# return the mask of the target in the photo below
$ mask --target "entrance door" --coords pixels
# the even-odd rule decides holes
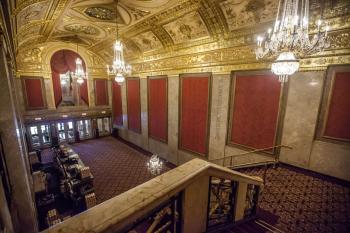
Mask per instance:
[[[41,124],[40,127],[40,132],[41,144],[42,146],[49,145],[51,144],[50,129],[49,124]]]
[[[74,125],[73,120],[69,120],[67,121],[61,122],[57,122],[57,129],[59,138],[59,142],[73,142],[75,141],[74,134]]]
[[[99,135],[102,136],[109,135],[110,133],[110,119],[109,117],[106,117],[102,118],[97,118],[97,124],[99,132]]]
[[[76,123],[77,128],[79,133],[79,136],[81,140],[87,139],[92,137],[91,126],[91,120],[89,119],[86,119],[82,120],[78,120]]]
[[[34,125],[29,127],[30,139],[32,147],[32,148],[36,148],[40,147],[40,140],[38,126],[36,125]]]

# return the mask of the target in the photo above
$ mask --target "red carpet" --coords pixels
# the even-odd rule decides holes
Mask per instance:
[[[95,195],[96,193],[98,203],[105,201],[145,182],[155,177],[147,170],[147,162],[149,161],[150,157],[139,152],[116,139],[112,137],[106,137],[95,140],[90,140],[78,143],[72,145],[73,149],[78,153],[85,164],[90,167],[90,169],[94,177],[94,181]],[[163,164],[163,173],[171,169]]]

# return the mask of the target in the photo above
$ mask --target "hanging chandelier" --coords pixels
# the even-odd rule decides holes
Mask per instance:
[[[257,36],[257,47],[255,51],[256,57],[258,59],[269,57],[277,57],[277,60],[272,64],[271,69],[273,73],[279,76],[279,81],[284,82],[288,81],[288,77],[296,72],[299,68],[299,62],[298,58],[302,58],[304,56],[321,52],[330,45],[327,35],[329,30],[329,26],[323,23],[322,19],[318,19],[316,23],[317,27],[317,31],[310,39],[309,34],[309,0],[280,0],[279,2],[277,14],[273,30],[269,28],[265,36]]]
[[[119,30],[117,18],[118,14],[116,9],[116,20],[117,36],[116,41],[113,47],[114,51],[114,57],[112,66],[107,65],[107,74],[110,75],[114,75],[115,77],[115,81],[119,84],[121,85],[125,80],[125,75],[130,75],[132,70],[131,66],[125,63],[123,51],[123,45],[121,41],[119,39]],[[118,0],[117,2],[117,8],[118,6]]]
[[[73,78],[76,79],[77,83],[80,85],[84,83],[84,79],[86,78],[87,74],[88,73],[85,73],[82,63],[82,59],[78,58],[76,58],[75,63],[76,65],[75,72],[72,73]],[[77,42],[77,55],[78,53],[78,40]]]

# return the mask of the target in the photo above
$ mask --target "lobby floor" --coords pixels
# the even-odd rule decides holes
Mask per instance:
[[[155,177],[148,171],[147,166],[150,156],[146,155],[145,152],[139,151],[112,137],[103,137],[103,138],[84,141],[77,143],[71,145],[74,151],[78,153],[85,165],[90,167],[90,170],[94,177],[94,187],[97,200],[98,203],[103,202],[139,185]],[[51,150],[45,150],[43,154],[43,162],[50,162],[52,154]],[[163,164],[162,174],[163,173],[170,170],[171,168],[165,164]]]

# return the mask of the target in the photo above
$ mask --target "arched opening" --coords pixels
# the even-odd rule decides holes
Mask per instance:
[[[88,96],[87,83],[87,79],[80,85],[73,77],[72,73],[75,72],[76,66],[76,60],[77,58],[81,59],[84,72],[86,72],[86,66],[84,61],[79,54],[73,51],[64,49],[56,52],[52,55],[50,63],[51,67],[52,75],[53,87],[55,102],[56,107],[65,106],[80,106],[89,105]]]

